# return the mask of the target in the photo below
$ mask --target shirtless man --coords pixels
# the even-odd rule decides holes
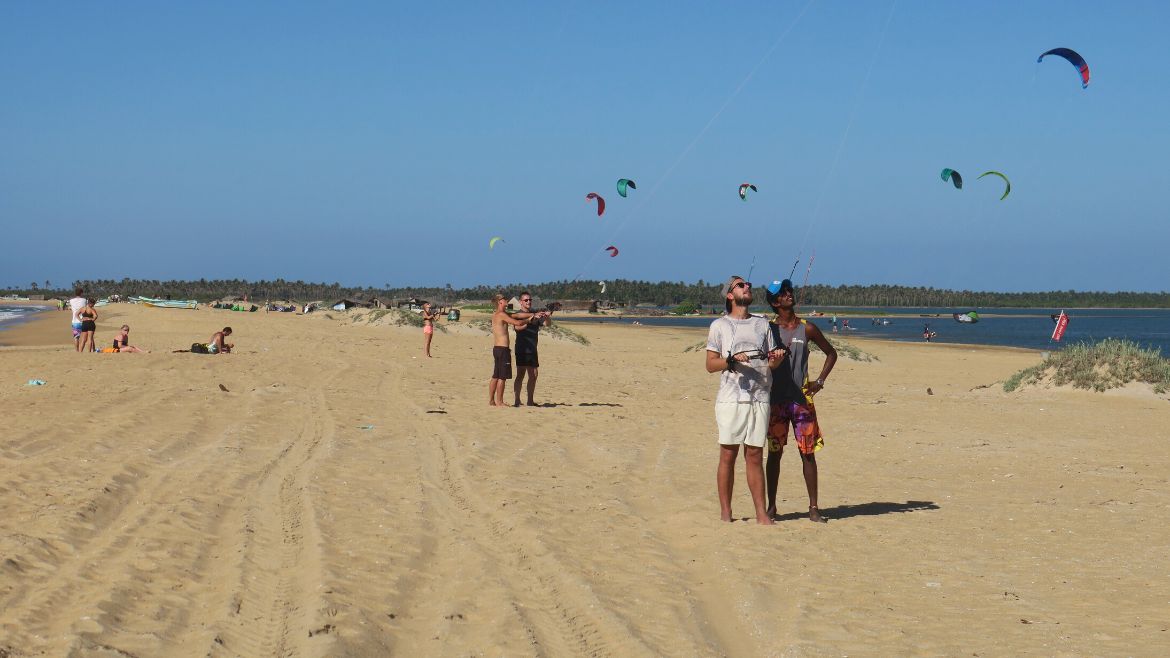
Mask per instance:
[[[213,334],[208,345],[208,350],[210,354],[223,354],[230,353],[235,344],[225,342],[226,337],[232,334],[232,327],[224,327],[222,330]]]
[[[497,293],[492,298],[495,309],[492,318],[493,350],[494,369],[489,384],[489,406],[505,407],[503,399],[506,380],[512,378],[510,339],[508,329],[509,325],[519,331],[527,328],[527,322],[510,317],[505,311],[507,301],[503,294]]]

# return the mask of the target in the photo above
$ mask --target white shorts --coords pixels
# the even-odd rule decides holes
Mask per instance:
[[[766,402],[727,402],[715,404],[715,416],[719,434],[718,442],[723,445],[737,445],[744,444],[755,447],[765,446],[771,406]]]

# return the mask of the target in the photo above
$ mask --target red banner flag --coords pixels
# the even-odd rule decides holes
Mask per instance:
[[[1069,319],[1063,310],[1056,319],[1056,324],[1051,339],[1054,341],[1058,342],[1062,339],[1067,327]]]

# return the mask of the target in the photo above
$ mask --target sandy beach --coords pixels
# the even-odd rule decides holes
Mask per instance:
[[[542,336],[538,408],[488,408],[491,338],[466,322],[443,324],[426,360],[419,328],[353,322],[353,317],[154,309],[117,303],[100,309],[97,345],[108,345],[120,323],[130,323],[132,342],[152,354],[75,354],[64,313],[53,312],[4,334],[0,351],[0,501],[0,656],[511,656],[1164,655],[1170,652],[1170,525],[1170,403],[1143,387],[1105,393],[1035,388],[1005,394],[998,382],[1041,359],[1035,351],[854,340],[874,361],[841,360],[817,402],[827,444],[818,455],[825,526],[808,522],[798,457],[791,448],[781,467],[781,521],[774,527],[718,522],[713,402],[718,380],[701,365],[704,330],[572,323],[589,345]],[[173,352],[231,325],[237,353],[214,357]],[[737,518],[752,511],[740,461],[734,503]]]

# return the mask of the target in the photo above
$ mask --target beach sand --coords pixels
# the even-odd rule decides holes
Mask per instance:
[[[1164,655],[1170,651],[1170,527],[1165,522],[1170,494],[1170,403],[1142,387],[1104,394],[1054,388],[1005,394],[998,382],[1042,357],[1020,350],[854,341],[878,362],[840,361],[817,402],[827,444],[818,455],[825,526],[808,522],[798,457],[791,450],[783,462],[778,526],[718,522],[713,402],[718,377],[703,370],[703,330],[572,323],[592,344],[541,338],[540,408],[488,408],[491,339],[465,322],[435,334],[432,359],[424,358],[419,328],[356,323],[342,313],[297,315],[154,309],[120,304],[101,308],[97,344],[105,346],[121,323],[130,323],[132,342],[153,354],[77,355],[62,313],[25,326],[17,346],[0,349],[0,501],[0,656],[731,655],[735,656],[910,655]],[[238,352],[223,357],[172,353],[231,324]],[[742,519],[752,510],[740,465],[733,508]]]

